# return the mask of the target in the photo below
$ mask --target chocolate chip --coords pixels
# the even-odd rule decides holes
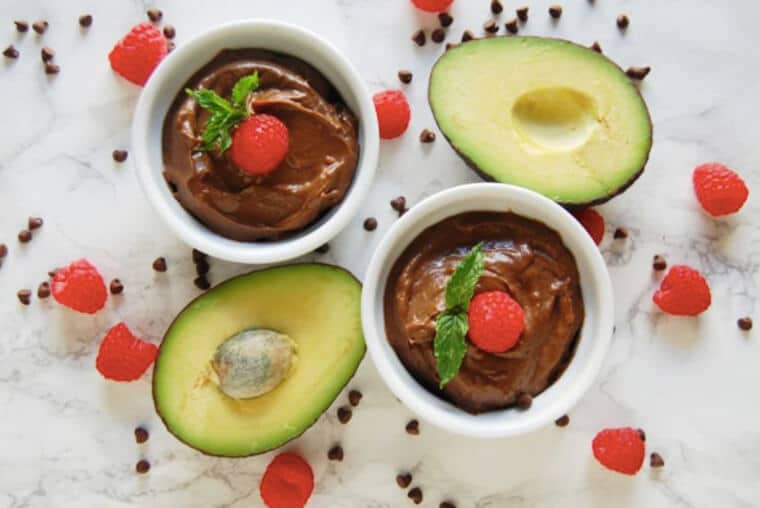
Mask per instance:
[[[194,279],[194,284],[198,289],[203,290],[208,290],[211,286],[209,281],[208,280],[205,275],[201,275]]]
[[[2,243],[4,244],[0,244],[0,258],[2,258],[6,257],[8,253],[8,249],[6,244]]]
[[[640,428],[638,428],[637,431],[639,435],[642,442],[646,442],[646,434],[644,430]]]
[[[55,51],[51,48],[47,47],[43,47],[41,50],[41,57],[43,62],[48,62],[53,59],[55,55]]]
[[[519,27],[517,18],[514,18],[505,23],[505,28],[509,33],[514,34],[518,33]]]
[[[31,230],[35,230],[40,228],[43,224],[43,219],[39,217],[29,217],[28,220],[28,228]]]
[[[614,232],[613,237],[615,239],[624,239],[628,237],[628,232],[626,228],[622,227],[617,227]]]
[[[555,420],[555,425],[559,427],[565,427],[569,424],[570,420],[570,419],[568,415],[564,415],[559,418]]]
[[[664,460],[660,454],[656,452],[652,452],[650,455],[650,467],[653,468],[659,468],[664,467],[665,464]]]
[[[626,75],[632,79],[637,80],[642,80],[651,72],[651,67],[647,66],[631,66],[626,71]]]
[[[363,226],[366,231],[374,231],[377,227],[378,223],[376,219],[372,217],[365,219]]]
[[[419,46],[424,46],[426,42],[426,36],[424,30],[421,29],[417,31],[412,35],[412,40]]]
[[[594,43],[589,47],[593,50],[601,54],[602,52],[603,54],[602,48],[599,42],[598,41],[594,41]]]
[[[83,28],[89,28],[92,24],[93,20],[93,16],[88,14],[84,14],[79,17],[79,25]]]
[[[124,150],[117,149],[112,152],[112,156],[113,160],[120,163],[126,161],[128,157],[128,151]]]
[[[167,44],[167,52],[172,52],[176,47],[175,43],[173,41],[169,41]]]
[[[27,32],[29,28],[29,26],[28,22],[21,20],[15,20],[14,23],[18,32],[23,33]]]
[[[55,75],[59,73],[60,71],[60,66],[57,65],[50,62],[49,62],[45,64],[45,73],[49,75]]]
[[[25,305],[29,305],[31,300],[31,290],[27,289],[22,289],[17,292],[17,296],[20,302]]]
[[[157,257],[152,264],[153,269],[157,272],[166,272],[167,268],[167,263],[165,258],[163,257]]]
[[[463,33],[461,40],[462,42],[466,42],[474,39],[475,37],[472,31],[466,29]]]
[[[665,259],[665,258],[660,255],[655,255],[653,259],[653,264],[652,266],[655,271],[664,271],[667,267],[667,263]]]
[[[203,259],[195,263],[195,267],[197,275],[204,275],[208,273],[210,269],[210,266],[207,260]]]
[[[624,30],[629,26],[630,22],[630,21],[627,15],[623,14],[622,14],[617,17],[616,22],[617,26],[622,30]]]
[[[338,419],[340,423],[345,424],[349,422],[352,416],[352,412],[350,408],[343,406],[338,409],[337,413]]]
[[[27,243],[32,239],[32,235],[31,231],[24,229],[26,230],[21,230],[18,234],[18,240],[22,243]]]
[[[453,23],[454,19],[448,12],[442,12],[438,14],[439,24],[440,22],[441,27],[448,27]]]
[[[410,421],[406,425],[405,429],[408,434],[413,435],[419,435],[420,431],[419,430],[419,424],[418,420],[414,419]]]
[[[45,281],[38,286],[37,294],[38,298],[43,299],[49,297],[51,293],[51,290],[49,282]]]
[[[43,20],[40,20],[33,23],[32,26],[33,29],[36,33],[41,34],[45,33],[49,25],[47,21]]]
[[[405,84],[408,84],[412,82],[413,76],[412,72],[407,70],[402,70],[398,71],[398,77],[401,82]]]
[[[452,502],[448,501],[444,501],[439,504],[439,508],[456,508],[456,505]]]
[[[524,6],[516,9],[516,14],[519,20],[525,23],[528,19],[529,8],[528,6]]]
[[[483,28],[485,32],[490,33],[497,33],[499,30],[499,26],[496,22],[496,21],[492,19],[487,21],[483,24]]]
[[[328,459],[332,461],[342,461],[344,457],[344,451],[340,445],[333,446],[328,452]]]
[[[431,32],[431,40],[436,43],[440,43],[444,41],[446,35],[446,31],[442,28],[437,28]]]
[[[405,489],[411,484],[413,478],[411,473],[401,473],[396,476],[396,482],[400,488]]]
[[[163,14],[162,11],[156,8],[151,8],[146,11],[146,13],[150,21],[156,23],[154,22],[159,22],[162,18]]]
[[[752,329],[753,323],[752,319],[749,317],[744,317],[737,320],[737,324],[740,329],[744,331],[748,331]]]
[[[316,253],[321,254],[326,254],[328,251],[329,253],[330,248],[329,244],[326,243],[316,249],[315,250]]]
[[[165,38],[169,39],[173,39],[175,37],[176,33],[176,32],[175,28],[171,25],[165,25],[163,29],[163,33]]]
[[[357,407],[360,402],[362,398],[362,394],[360,391],[356,390],[351,390],[348,395],[349,401],[351,405],[352,406]]]
[[[423,129],[423,130],[420,134],[419,138],[421,143],[431,143],[435,141],[436,137],[435,133],[431,131],[428,129]]]
[[[150,469],[150,464],[147,460],[141,459],[143,460],[138,461],[135,468],[137,473],[142,474],[143,474],[147,473]]]
[[[553,5],[549,7],[548,11],[550,15],[553,19],[558,19],[561,17],[562,13],[562,6],[558,5]]]
[[[406,200],[404,196],[399,196],[390,201],[390,205],[395,211],[399,212],[403,211],[406,207]]]
[[[207,258],[207,254],[204,253],[198,250],[193,248],[192,251],[192,259],[194,263],[198,263],[201,261],[205,261]]]
[[[19,55],[19,51],[12,45],[10,45],[3,51],[3,55],[8,58],[15,59],[17,59]]]
[[[138,444],[139,444],[143,443],[147,441],[149,437],[149,433],[148,432],[145,428],[141,427],[137,427],[134,431],[135,439]]]
[[[124,291],[124,286],[122,282],[117,278],[115,278],[110,282],[109,287],[110,293],[114,295],[120,294]]]
[[[423,495],[422,490],[418,487],[414,487],[407,494],[410,500],[411,499],[415,504],[419,504],[421,503],[423,499]]]
[[[518,408],[522,410],[526,410],[530,408],[533,400],[531,395],[527,393],[523,392],[518,395],[516,402]]]
[[[60,270],[60,268],[55,268],[49,271],[48,270],[48,274],[50,278],[53,278],[58,270]]]
[[[458,46],[458,44],[447,42],[445,46],[445,51],[448,51]]]
[[[500,14],[503,10],[503,6],[500,0],[492,0],[490,5],[491,11],[494,14]]]

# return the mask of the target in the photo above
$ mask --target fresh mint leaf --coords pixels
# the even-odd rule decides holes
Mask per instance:
[[[235,107],[239,107],[244,106],[244,102],[250,92],[257,90],[259,86],[259,75],[257,71],[252,74],[244,77],[237,81],[232,90],[231,96],[232,102]]]
[[[204,89],[194,90],[186,89],[186,93],[190,96],[203,108],[208,110],[213,113],[220,112],[228,113],[233,111],[233,108],[231,104],[212,90]]]
[[[436,335],[434,341],[434,353],[436,360],[436,366],[440,380],[439,387],[443,388],[458,373],[467,350],[465,338],[468,328],[467,314],[463,312],[452,313],[447,311],[438,316],[436,323]]]
[[[481,276],[484,269],[484,256],[482,252],[482,242],[474,246],[467,255],[464,256],[455,270],[448,282],[445,291],[446,304],[448,309],[453,309],[458,308],[464,311],[468,309],[476,285]]]

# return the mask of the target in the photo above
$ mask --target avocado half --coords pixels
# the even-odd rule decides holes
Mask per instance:
[[[298,264],[257,271],[228,280],[192,301],[176,318],[164,336],[155,364],[153,376],[153,394],[156,410],[169,431],[186,444],[206,454],[230,457],[243,457],[272,450],[297,437],[310,427],[331,404],[355,373],[365,353],[365,347],[360,318],[361,283],[350,273],[339,267],[321,264]],[[263,395],[250,399],[228,397],[214,380],[211,368],[221,345],[244,332],[259,329],[273,330],[292,339],[296,356],[287,376],[274,389]]]
[[[618,65],[595,51],[565,40],[525,36],[481,38],[469,41],[444,53],[432,68],[429,85],[429,102],[439,128],[456,152],[484,179],[530,188],[566,206],[577,207],[603,203],[629,187],[644,170],[652,145],[652,124],[648,109],[638,89]]]

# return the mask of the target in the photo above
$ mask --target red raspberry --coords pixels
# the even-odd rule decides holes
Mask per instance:
[[[144,86],[151,74],[168,52],[167,41],[160,31],[151,23],[146,22],[134,26],[113,48],[109,54],[109,59],[112,69],[127,80],[137,85]]]
[[[51,288],[52,294],[57,302],[81,313],[93,314],[104,307],[107,297],[106,287],[103,279],[95,267],[85,259],[80,259],[56,271],[52,279]]]
[[[747,186],[739,175],[724,165],[717,163],[709,163],[698,166],[693,173],[693,185],[698,200],[705,211],[713,216],[721,216],[737,212],[747,200],[749,192]]]
[[[487,352],[498,353],[507,351],[516,345],[524,329],[525,316],[522,307],[508,293],[501,291],[481,292],[473,298],[468,309],[469,335],[470,341],[479,348]]]
[[[665,313],[681,316],[695,316],[707,310],[711,303],[711,294],[710,289],[704,277],[696,270],[687,266],[677,265],[672,267],[662,281],[659,289],[653,294],[653,300]]]
[[[142,375],[154,361],[158,351],[155,345],[144,341],[133,335],[125,323],[120,322],[107,332],[101,343],[96,360],[96,369],[107,379],[117,381],[133,381],[139,379]]]
[[[412,0],[412,3],[419,9],[424,11],[437,13],[438,12],[443,12],[447,10],[454,0]]]
[[[312,494],[314,485],[313,473],[309,464],[301,457],[292,453],[281,453],[273,459],[267,468],[260,482],[260,496],[268,508],[303,508]]]
[[[285,157],[288,150],[288,130],[284,123],[274,116],[266,114],[260,114],[252,116],[239,125],[234,132],[230,152],[233,162],[243,171],[256,175],[263,175],[271,172],[276,169]]]
[[[603,239],[605,228],[605,222],[603,217],[598,212],[593,209],[588,208],[586,209],[580,210],[573,213],[575,217],[583,226],[587,231],[595,243],[599,245]]]
[[[380,138],[385,139],[392,139],[401,136],[406,130],[409,124],[411,114],[409,105],[405,96],[400,90],[389,90],[374,94],[373,99],[379,123]]]
[[[634,475],[641,469],[645,454],[645,445],[638,430],[628,427],[623,428],[605,429],[599,432],[593,440],[592,447],[595,458],[604,466],[609,469],[623,474]]]

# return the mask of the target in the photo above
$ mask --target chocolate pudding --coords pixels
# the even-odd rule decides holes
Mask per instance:
[[[164,120],[162,140],[164,175],[175,197],[185,209],[216,233],[234,240],[249,241],[281,238],[305,228],[342,201],[353,179],[358,160],[357,121],[335,89],[322,74],[308,64],[294,57],[256,49],[223,50],[189,79],[178,93]],[[229,150],[223,153],[199,151],[203,129],[209,114],[185,93],[185,89],[210,89],[229,100],[232,88],[239,79],[255,72],[259,73],[260,87],[247,98],[249,111],[274,115],[287,126],[289,141],[287,156],[274,171],[264,176],[251,175],[238,169],[231,160]]]
[[[584,310],[577,266],[574,258],[557,233],[543,224],[512,213],[486,212],[470,212],[451,217],[425,230],[407,247],[392,268],[386,284],[384,299],[384,316],[388,341],[412,376],[429,390],[471,414],[512,407],[521,394],[538,395],[559,377],[571,359],[584,316]],[[434,354],[435,320],[445,309],[445,289],[447,282],[462,258],[474,245],[482,241],[485,268],[474,293],[497,290],[508,292],[522,307],[525,314],[525,329],[516,346],[505,353],[488,353],[467,342],[467,352],[457,375],[440,391]]]

